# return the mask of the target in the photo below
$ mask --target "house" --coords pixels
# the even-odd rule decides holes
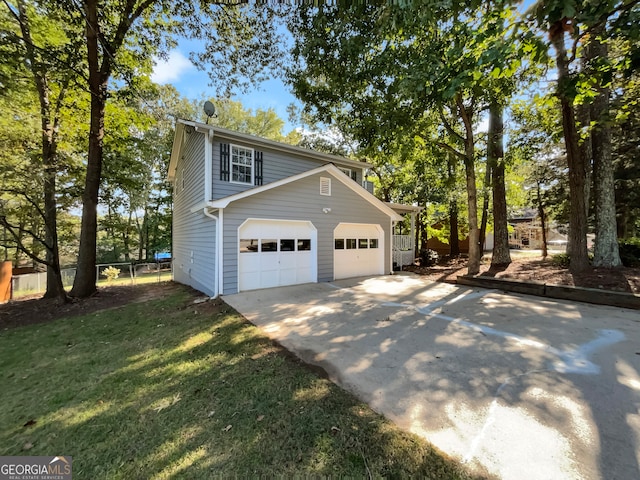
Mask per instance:
[[[510,229],[509,236],[509,243],[512,248],[521,248],[542,249],[543,243],[541,221],[536,211],[532,209],[527,209],[519,215],[512,216],[509,220]],[[546,241],[548,245],[560,248],[564,248],[567,243],[567,236],[559,232],[557,227],[554,222],[547,221],[546,228]]]
[[[196,122],[178,120],[168,173],[174,191],[173,230],[174,281],[188,285],[211,296],[233,294],[241,291],[303,283],[332,281],[337,279],[391,273],[393,258],[393,225],[404,218],[392,206],[379,200],[363,186],[369,164],[289,145]]]

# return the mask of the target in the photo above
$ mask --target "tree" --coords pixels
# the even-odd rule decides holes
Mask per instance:
[[[569,170],[569,182],[571,193],[571,205],[569,251],[571,256],[570,269],[578,273],[589,265],[586,248],[586,194],[590,169],[589,149],[593,154],[596,182],[596,210],[598,218],[596,223],[597,259],[594,263],[601,266],[614,266],[619,264],[615,231],[615,211],[613,204],[609,126],[609,87],[612,71],[619,67],[628,68],[628,62],[624,61],[614,68],[608,61],[608,53],[604,44],[605,39],[620,38],[631,38],[636,45],[633,51],[638,54],[637,42],[639,35],[636,27],[640,18],[640,4],[637,0],[604,2],[570,1],[557,0],[549,2],[538,2],[529,10],[529,15],[535,18],[541,28],[548,32],[555,54],[558,76],[557,94],[561,104],[562,119]],[[590,148],[581,149],[576,122],[576,106],[581,104],[590,106],[589,113],[580,115],[596,126],[590,132]],[[586,68],[581,71],[571,71],[571,64],[581,51]],[[567,33],[571,41],[569,54],[566,47]]]
[[[640,73],[636,72],[616,77],[613,90],[612,109],[615,113],[615,119],[612,126],[612,143],[615,174],[615,189],[618,236],[624,239],[640,235],[640,162],[638,162],[638,145],[640,145]],[[628,46],[621,46],[616,48],[616,55],[621,55],[629,58]]]
[[[260,79],[266,67],[277,60],[277,36],[273,23],[273,11],[266,7],[230,6],[226,3],[204,2],[197,5],[187,1],[174,2],[155,0],[130,0],[126,2],[104,4],[96,0],[84,0],[79,10],[74,0],[70,0],[68,20],[84,26],[88,77],[87,85],[91,96],[89,143],[85,184],[82,200],[83,207],[78,266],[71,295],[85,298],[96,291],[95,278],[98,196],[102,172],[105,109],[109,93],[109,82],[115,72],[126,79],[134,76],[139,68],[148,65],[152,54],[173,42],[172,34],[187,34],[205,38],[207,48],[198,56],[213,66],[209,73],[215,83],[231,88],[242,84],[243,77],[252,81]],[[134,43],[137,48],[129,48]]]
[[[490,102],[487,92],[503,100],[512,94],[516,75],[526,55],[539,53],[529,32],[516,31],[507,26],[512,14],[508,1],[487,5],[425,1],[398,6],[386,4],[327,7],[304,10],[292,27],[296,43],[294,54],[302,67],[290,69],[289,74],[295,93],[316,115],[319,121],[332,121],[348,129],[348,133],[363,147],[384,149],[394,138],[420,136],[454,155],[465,167],[470,248],[468,274],[478,274],[480,257],[477,210],[476,163],[477,122]],[[505,227],[507,219],[499,219]],[[425,117],[433,119],[425,124]]]
[[[492,171],[492,187],[494,222],[494,244],[491,264],[492,268],[503,268],[511,262],[509,247],[509,236],[507,224],[507,211],[505,181],[505,162],[503,144],[503,111],[502,106],[497,100],[490,104],[488,139],[487,162],[487,169]]]
[[[273,107],[266,110],[258,108],[255,112],[251,109],[245,109],[241,102],[224,98],[212,100],[216,107],[217,118],[212,121],[212,123],[224,128],[265,138],[277,141],[284,141],[283,129],[285,122],[277,114]]]
[[[547,256],[547,247],[546,234],[552,216],[565,222],[569,219],[566,213],[569,200],[566,173],[567,165],[563,147],[557,98],[553,96],[536,96],[530,100],[516,102],[512,107],[512,128],[509,133],[508,157],[512,168],[519,170],[522,180],[520,186],[529,192],[528,201],[536,210],[540,219],[543,244],[542,249],[543,259]]]
[[[42,202],[35,196],[15,191],[35,208],[36,214],[44,221],[44,233],[41,237],[33,228],[28,232],[46,252],[44,257],[39,256],[36,251],[27,249],[21,237],[20,226],[16,228],[9,223],[6,216],[2,217],[4,226],[10,230],[14,239],[21,249],[37,262],[45,264],[47,268],[47,286],[45,297],[56,298],[64,302],[67,298],[62,282],[60,267],[57,222],[58,201],[56,195],[56,181],[60,170],[58,148],[59,132],[69,91],[73,86],[72,80],[78,63],[77,46],[73,37],[68,35],[66,29],[56,16],[45,20],[41,9],[24,0],[18,0],[14,3],[7,0],[3,0],[3,4],[6,9],[6,18],[3,22],[5,30],[3,35],[13,55],[12,73],[20,75],[23,68],[27,70],[32,79],[40,109],[41,136]]]

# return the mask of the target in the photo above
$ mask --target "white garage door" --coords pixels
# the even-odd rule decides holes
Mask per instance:
[[[382,275],[384,271],[384,241],[383,230],[380,225],[367,224],[340,223],[334,231],[334,278],[339,279],[359,276]]]
[[[313,282],[317,282],[317,231],[311,222],[305,221],[263,220],[248,220],[239,227],[238,235],[239,241],[239,290],[242,291]]]

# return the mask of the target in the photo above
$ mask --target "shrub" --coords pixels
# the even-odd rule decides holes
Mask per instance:
[[[429,249],[424,249],[420,251],[420,266],[431,266],[437,263],[438,259],[438,254],[436,251]]]
[[[107,283],[113,281],[118,278],[120,273],[121,273],[121,270],[116,268],[112,266],[109,267],[103,271],[103,273],[107,279]]]
[[[563,268],[568,268],[570,263],[570,256],[566,253],[562,253],[560,254],[556,254],[551,257],[551,263],[555,266]]]
[[[619,240],[619,251],[620,257],[624,266],[629,267],[640,267],[640,238],[631,238],[627,239]]]

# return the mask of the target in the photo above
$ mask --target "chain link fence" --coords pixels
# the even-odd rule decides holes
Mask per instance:
[[[98,287],[121,285],[131,285],[149,283],[157,283],[172,280],[172,261],[166,261],[137,264],[127,263],[118,263],[100,264],[96,266],[96,279]],[[41,294],[46,291],[46,272],[41,272],[12,276],[12,298],[14,299],[31,295]],[[64,288],[68,289],[72,287],[76,271],[75,267],[61,270]]]

